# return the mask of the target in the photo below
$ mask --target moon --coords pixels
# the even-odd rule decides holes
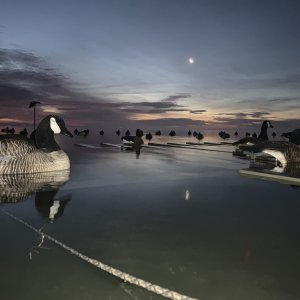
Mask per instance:
[[[188,60],[189,65],[190,64],[194,64],[195,61],[193,57],[190,57]]]

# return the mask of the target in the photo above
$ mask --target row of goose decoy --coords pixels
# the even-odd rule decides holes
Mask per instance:
[[[49,115],[41,121],[34,133],[28,138],[25,134],[15,135],[11,134],[5,135],[0,135],[0,174],[25,173],[34,173],[69,169],[70,165],[69,159],[65,152],[61,150],[54,138],[54,134],[61,134],[72,137],[72,134],[68,131],[62,118],[53,115]],[[245,137],[233,143],[239,151],[256,153],[261,152],[268,154],[276,158],[281,165],[285,165],[289,162],[300,162],[300,128],[283,134],[284,137],[289,139],[289,141],[269,141],[267,132],[268,128],[274,128],[269,120],[262,123],[260,134],[256,137]],[[136,129],[136,136],[131,136],[128,129],[122,139],[123,141],[133,143],[133,147],[138,149],[143,143],[142,137],[144,134],[141,129]],[[200,133],[194,132],[193,136],[200,140],[204,136]],[[152,140],[152,133],[147,133],[145,139]],[[169,135],[174,136],[177,134],[172,130]],[[226,132],[222,131],[218,135],[225,136]],[[87,129],[82,132],[87,135],[90,131]],[[81,132],[75,129],[74,133],[80,135]],[[121,133],[118,129],[117,134]],[[161,133],[160,131],[155,133]]]

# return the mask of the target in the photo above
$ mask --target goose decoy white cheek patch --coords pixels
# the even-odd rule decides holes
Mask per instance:
[[[52,130],[55,134],[59,134],[61,131],[61,130],[55,119],[56,118],[51,117],[50,120],[50,126]]]

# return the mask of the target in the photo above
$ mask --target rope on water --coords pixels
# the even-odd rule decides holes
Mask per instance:
[[[197,300],[196,298],[192,298],[178,293],[174,291],[170,290],[143,280],[121,271],[115,268],[109,266],[95,259],[89,257],[83,254],[61,242],[49,235],[36,228],[23,220],[17,217],[1,208],[2,213],[3,213],[13,219],[22,224],[36,233],[58,245],[72,254],[108,273],[123,280],[125,282],[138,286],[158,295],[174,300]]]

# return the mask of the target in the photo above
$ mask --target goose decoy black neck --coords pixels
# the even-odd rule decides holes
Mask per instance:
[[[270,121],[267,120],[263,122],[261,127],[261,131],[258,137],[259,138],[266,140],[268,140],[267,129],[269,128],[273,128],[273,127]]]
[[[54,138],[54,134],[60,134],[71,137],[73,136],[67,129],[64,122],[61,118],[57,116],[49,115],[41,121],[35,132],[33,132],[31,136],[34,140],[35,144],[38,149],[44,149],[51,152],[51,151],[55,151],[60,150],[59,146],[56,142]]]

